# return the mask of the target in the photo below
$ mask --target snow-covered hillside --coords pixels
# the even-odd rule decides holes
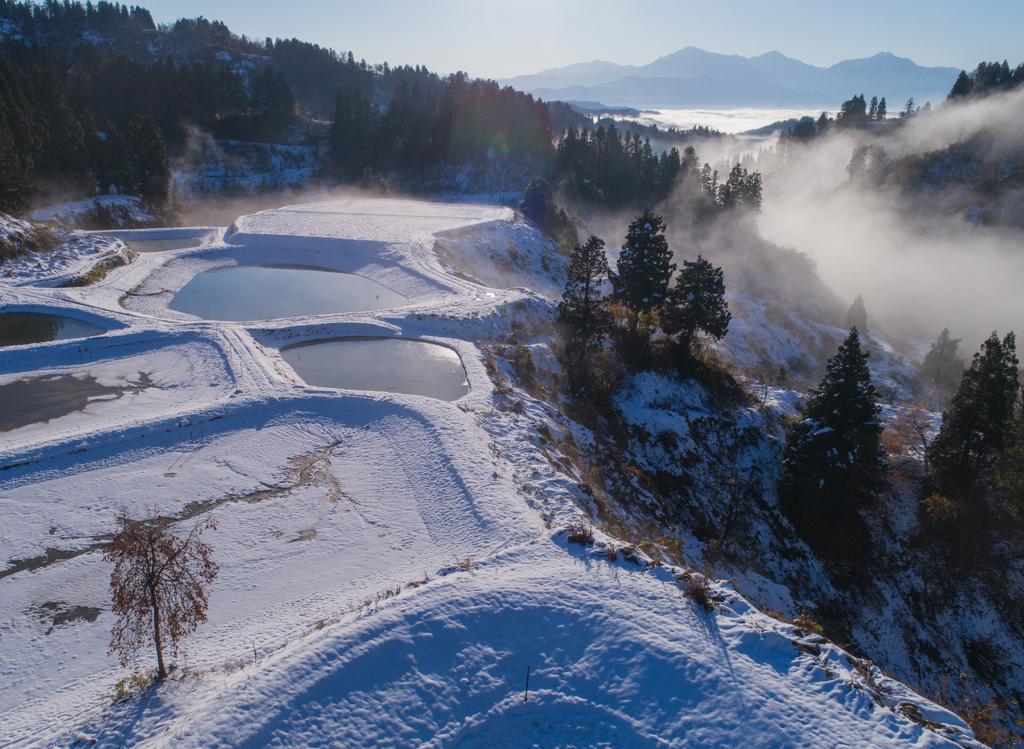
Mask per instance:
[[[227,229],[203,232],[199,247],[138,254],[94,285],[55,288],[45,267],[0,280],[0,311],[52,311],[101,325],[105,335],[0,349],[0,385],[38,377],[92,378],[121,395],[90,401],[81,410],[3,432],[0,459],[0,683],[4,745],[195,746],[917,746],[978,746],[963,721],[822,639],[758,612],[741,594],[745,583],[712,582],[706,609],[686,589],[700,588],[702,576],[684,568],[701,553],[674,558],[653,546],[640,550],[601,531],[569,535],[595,491],[553,445],[572,438],[585,450],[588,433],[530,394],[502,353],[511,334],[522,335],[542,373],[557,368],[548,348],[525,337],[549,326],[565,263],[552,242],[505,208],[357,200],[299,206],[243,217]],[[101,700],[126,673],[107,652],[111,625],[109,568],[98,551],[121,506],[137,517],[159,511],[185,525],[212,511],[219,525],[208,537],[222,571],[211,589],[209,621],[189,640],[172,678],[120,703]],[[238,323],[205,321],[168,307],[172,296],[203,270],[245,264],[312,266],[362,275],[407,298],[405,307]],[[324,389],[305,384],[278,351],[285,344],[346,336],[400,337],[442,344],[460,355],[471,392],[453,404],[414,395]],[[670,383],[639,379],[622,396],[633,421],[654,434],[660,416],[645,405]],[[751,410],[735,416],[741,428],[768,417]],[[763,576],[763,587],[786,592]]]

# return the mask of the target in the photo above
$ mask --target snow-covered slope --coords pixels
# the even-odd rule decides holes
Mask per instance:
[[[123,195],[102,195],[86,200],[60,203],[30,211],[28,216],[35,221],[52,222],[64,227],[94,229],[106,224],[111,228],[136,228],[157,225],[159,221],[142,200],[136,197]]]
[[[594,545],[569,544],[563,526],[578,518],[585,493],[572,469],[550,453],[534,427],[559,428],[553,409],[507,386],[508,369],[489,353],[512,330],[536,329],[550,319],[561,266],[553,244],[503,208],[390,201],[345,201],[288,208],[242,218],[228,230],[205,233],[200,247],[141,254],[94,286],[59,288],[0,278],[3,310],[54,310],[95,321],[109,331],[93,338],[0,349],[0,385],[23,378],[68,374],[116,385],[151,383],[119,398],[90,402],[83,410],[2,433],[0,464],[0,684],[0,717],[5,745],[27,747],[93,741],[102,746],[408,746],[935,746],[974,742],[963,722],[837,649],[758,613],[728,584],[712,584],[713,612],[682,594],[684,572],[596,532]],[[188,641],[173,678],[123,703],[100,703],[125,673],[107,653],[110,629],[109,572],[98,549],[121,506],[138,516],[158,510],[185,526],[212,510],[219,528],[208,536],[222,570],[211,591],[209,621]],[[250,323],[208,322],[167,309],[170,294],[205,268],[245,262],[312,265],[366,275],[408,298],[407,307]],[[461,355],[471,392],[455,404],[409,395],[323,389],[304,384],[276,350],[285,343],[345,335],[416,338],[446,345]],[[504,252],[509,268],[496,274],[484,262]]]

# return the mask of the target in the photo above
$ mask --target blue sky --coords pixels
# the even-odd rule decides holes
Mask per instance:
[[[842,0],[717,1],[713,0],[505,0],[501,2],[461,0],[383,0],[379,2],[336,0],[151,0],[144,2],[158,23],[199,15],[226,22],[233,32],[256,38],[293,37],[352,53],[372,63],[423,64],[443,74],[462,69],[475,76],[501,78],[598,58],[624,64],[645,64],[690,44],[714,52],[751,56],[774,50],[808,63],[824,66],[885,51],[909,58],[922,65],[973,68],[979,61],[1008,58],[1012,66],[1024,61],[1024,3],[1019,0]]]

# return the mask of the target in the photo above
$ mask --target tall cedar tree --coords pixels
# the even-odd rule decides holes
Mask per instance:
[[[33,104],[34,93],[29,79],[14,62],[0,53],[0,210],[9,213],[19,214],[28,207],[36,191],[31,182],[30,175],[35,166],[34,159],[42,145],[44,136],[43,125],[38,119]]]
[[[1019,388],[1018,361],[1015,351],[1015,335],[1009,332],[1002,341],[994,331],[975,355],[946,411],[938,434],[929,447],[929,462],[943,491],[959,495],[970,490],[971,486],[991,464],[996,455],[1006,449]]]
[[[725,297],[724,275],[722,269],[713,267],[711,263],[699,256],[694,262],[684,260],[682,269],[662,311],[662,330],[668,335],[678,334],[685,353],[689,353],[691,344],[697,332],[701,331],[718,340],[727,334],[731,316]]]
[[[55,71],[51,69],[44,69],[35,75],[35,88],[37,116],[44,125],[43,142],[35,166],[39,177],[59,183],[76,185],[91,194],[93,181],[87,170],[88,154],[85,143],[83,129],[66,101],[63,87]]]
[[[162,135],[152,115],[141,117],[134,115],[130,120],[127,138],[134,191],[150,205],[161,206],[168,200],[170,174],[168,152]]]
[[[204,530],[216,530],[213,518],[198,522],[185,538],[171,532],[169,520],[160,516],[144,521],[133,520],[124,509],[117,520],[121,529],[104,549],[104,560],[115,564],[111,575],[112,609],[117,618],[112,630],[110,653],[118,653],[122,666],[130,666],[138,650],[151,644],[155,645],[159,679],[167,676],[163,655],[165,643],[169,645],[173,656],[177,655],[179,641],[207,619],[206,612],[208,604],[207,589],[216,577],[219,567],[212,560],[212,548],[199,539]]]
[[[646,313],[659,309],[664,303],[668,295],[670,278],[676,267],[672,261],[672,254],[665,236],[665,224],[660,216],[655,216],[648,207],[630,223],[617,264],[617,274],[612,279],[616,296],[635,313]]]
[[[802,418],[791,430],[784,449],[780,498],[786,511],[798,526],[835,526],[853,518],[855,512],[883,482],[885,453],[880,441],[882,430],[877,396],[867,365],[868,353],[862,350],[858,331],[854,328],[827,365],[827,372],[819,388],[812,389]]]
[[[577,243],[571,259],[566,287],[558,309],[558,323],[564,328],[566,341],[565,347],[570,388],[575,391],[584,385],[594,354],[601,349],[603,338],[611,327],[612,317],[609,311],[605,309],[605,300],[601,287],[609,273],[604,241],[592,235],[582,247]]]

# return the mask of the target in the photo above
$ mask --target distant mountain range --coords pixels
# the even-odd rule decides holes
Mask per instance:
[[[690,46],[643,66],[621,65],[605,61],[579,63],[500,81],[545,100],[600,102],[605,105],[643,108],[748,107],[837,109],[840,103],[855,95],[886,97],[890,112],[900,110],[909,96],[919,102],[944,100],[957,77],[960,69],[943,67],[926,68],[887,52],[868,58],[844,61],[827,68],[810,65],[773,51],[756,57],[716,54]]]

